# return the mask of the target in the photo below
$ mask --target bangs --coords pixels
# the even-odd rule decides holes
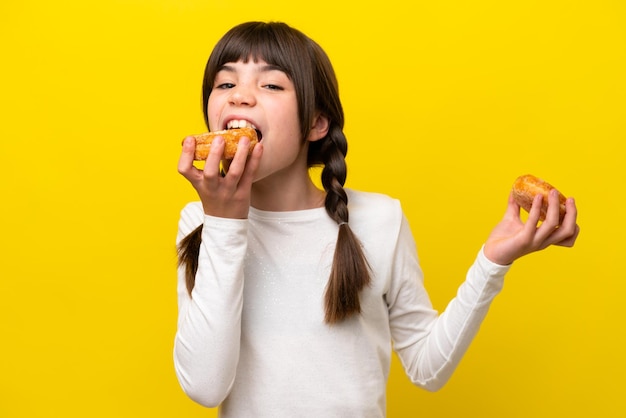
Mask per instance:
[[[277,67],[283,71],[292,79],[296,71],[294,67],[298,62],[302,62],[302,45],[296,45],[292,30],[288,31],[279,24],[269,24],[261,22],[252,22],[247,25],[240,26],[237,31],[231,31],[216,45],[209,63],[209,69],[210,76],[214,76],[226,63],[242,61],[246,64],[250,59],[254,62],[264,61],[269,64]]]

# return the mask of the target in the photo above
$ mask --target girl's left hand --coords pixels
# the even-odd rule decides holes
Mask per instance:
[[[495,264],[506,265],[527,254],[544,249],[551,245],[556,245],[568,247],[573,247],[579,233],[579,227],[576,223],[577,209],[573,198],[568,198],[566,202],[566,211],[563,221],[559,226],[559,202],[558,193],[554,189],[549,195],[549,204],[546,217],[543,222],[539,223],[540,209],[543,197],[540,195],[536,196],[530,209],[526,223],[522,222],[520,215],[520,207],[510,194],[506,212],[500,223],[493,229],[484,246],[484,255]]]

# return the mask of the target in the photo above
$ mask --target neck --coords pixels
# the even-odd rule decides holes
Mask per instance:
[[[252,188],[251,205],[257,209],[269,211],[295,211],[323,207],[325,199],[325,192],[317,187],[306,172],[304,177],[283,177],[279,180],[270,177],[254,183]]]

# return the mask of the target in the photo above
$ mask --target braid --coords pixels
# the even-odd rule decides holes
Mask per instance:
[[[203,226],[202,224],[182,239],[177,247],[178,261],[178,266],[185,266],[185,275],[187,291],[191,296],[191,292],[195,284],[195,277],[198,267],[198,260]]]
[[[345,161],[345,156],[347,153],[347,142],[343,134],[339,128],[333,126],[334,132],[329,132],[328,139],[323,141],[321,153],[324,166],[321,176],[322,184],[327,193],[325,204],[326,209],[330,217],[338,223],[343,222],[348,222],[347,195],[343,187],[345,183],[347,175],[347,167]]]
[[[347,141],[340,127],[332,126],[327,138],[322,141],[321,154],[324,166],[322,173],[322,184],[327,193],[325,203],[326,210],[330,217],[339,224],[338,237],[330,277],[325,296],[325,321],[330,324],[337,323],[354,314],[358,314],[361,310],[359,298],[359,291],[370,283],[370,277],[369,266],[363,252],[359,241],[348,225],[349,217],[347,204],[348,200],[344,187],[347,173],[345,158],[347,151]]]

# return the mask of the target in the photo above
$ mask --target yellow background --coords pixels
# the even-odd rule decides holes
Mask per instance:
[[[624,282],[624,203],[626,119],[626,9],[622,0],[432,1],[341,2],[132,0],[124,1],[3,1],[0,7],[1,66],[0,71],[0,229],[2,233],[0,273],[0,417],[212,417],[217,412],[197,406],[183,395],[174,376],[171,353],[176,319],[174,242],[179,210],[196,195],[175,170],[182,137],[204,130],[199,100],[203,66],[214,43],[229,27],[246,20],[283,20],[305,31],[327,50],[336,67],[347,118],[349,187],[386,193],[401,199],[414,231],[433,303],[442,310],[456,290],[485,237],[502,216],[510,186],[516,176],[528,172],[541,176],[577,199],[582,234],[574,249],[553,248],[517,261],[478,336],[447,387],[434,394],[412,387],[394,359],[388,398],[388,417],[517,417],[624,416],[626,363]]]

